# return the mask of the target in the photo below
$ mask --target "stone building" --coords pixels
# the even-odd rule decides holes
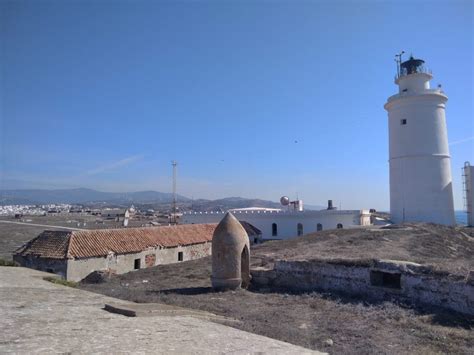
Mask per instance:
[[[114,220],[117,222],[122,222],[123,226],[127,227],[131,215],[129,209],[105,209],[101,211],[101,215],[102,219],[107,220]]]
[[[128,209],[105,209],[101,211],[101,215],[103,219],[112,220],[114,220],[118,222],[130,218],[130,213]]]
[[[210,255],[213,233],[217,224],[196,224],[192,225],[162,226],[154,228],[135,228],[68,231],[45,231],[17,250],[13,256],[15,262],[23,266],[58,274],[67,280],[80,281],[92,272],[102,270],[119,274],[160,264],[167,264],[196,259]]]

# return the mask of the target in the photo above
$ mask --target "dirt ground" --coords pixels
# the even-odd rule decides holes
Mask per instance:
[[[360,229],[344,229],[323,231],[288,240],[267,242],[253,249],[252,255],[256,266],[257,260],[261,260],[262,264],[271,263],[276,259],[295,260],[328,259],[349,259],[353,260],[368,259],[380,259],[399,260],[432,265],[437,269],[444,270],[454,274],[466,275],[468,271],[474,269],[474,228],[455,228],[432,224],[407,224],[399,229],[382,229],[378,228]]]
[[[309,348],[336,354],[345,353],[376,354],[439,354],[443,353],[474,354],[474,318],[433,308],[412,308],[406,305],[389,302],[377,303],[333,293],[310,293],[290,294],[273,290],[255,289],[220,292],[213,292],[210,283],[210,257],[177,264],[162,265],[121,275],[116,275],[99,284],[80,284],[81,288],[111,296],[141,303],[156,302],[202,310],[239,320],[228,324],[240,329],[296,344]],[[386,258],[419,262],[441,263],[441,269],[462,272],[472,267],[474,238],[455,230],[445,230],[444,227],[423,225],[411,227],[409,236],[401,230],[389,230],[378,232],[363,230],[328,231],[288,241],[267,242],[252,248],[253,265],[266,264],[281,258],[347,258]],[[434,232],[438,233],[428,240],[426,234]]]
[[[331,293],[291,294],[255,289],[214,293],[210,286],[210,257],[199,260],[150,268],[112,277],[102,284],[81,284],[81,288],[119,298],[139,302],[158,302],[207,311],[237,320],[229,325],[248,331],[306,347],[336,354],[343,353],[435,354],[442,353],[474,354],[474,318],[435,309],[416,309],[390,302],[376,303]],[[470,269],[474,269],[474,234],[472,228],[456,229],[425,224],[421,225],[409,225],[408,229],[380,230],[329,230],[286,241],[267,242],[251,248],[252,265],[270,265],[276,259],[311,259],[338,258],[355,259],[382,258],[427,263],[450,272],[464,275]],[[11,252],[48,228],[25,225],[5,224],[0,225],[0,258],[11,259]],[[28,217],[32,223],[74,227],[79,216]],[[99,228],[92,218],[84,228]]]

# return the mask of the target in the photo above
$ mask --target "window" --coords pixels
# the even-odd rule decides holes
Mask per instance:
[[[401,289],[401,273],[390,273],[379,271],[370,271],[370,281],[372,286],[384,287],[389,288],[397,289]]]
[[[303,235],[303,227],[302,223],[298,223],[297,226],[297,235],[299,236]]]
[[[183,261],[183,252],[178,252],[178,261]]]
[[[317,231],[322,231],[323,229],[323,227],[321,223],[318,223],[317,226]]]
[[[278,224],[274,223],[272,225],[272,236],[277,236],[278,234],[277,225]]]
[[[337,229],[342,229],[343,227],[344,226],[340,223],[337,224]]]
[[[141,259],[135,259],[134,262],[134,268],[135,270],[140,269],[141,265]]]
[[[400,125],[406,125],[407,123],[407,119],[401,119],[400,123],[402,124]]]

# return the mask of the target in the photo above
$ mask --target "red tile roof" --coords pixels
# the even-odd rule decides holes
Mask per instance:
[[[140,252],[149,248],[161,247],[165,248],[210,242],[217,224],[191,224],[189,225],[167,226],[140,228],[106,229],[74,231],[46,231],[16,251],[15,254],[22,256],[32,255],[45,258],[63,259],[68,258],[82,258],[106,256],[110,252],[121,254]]]

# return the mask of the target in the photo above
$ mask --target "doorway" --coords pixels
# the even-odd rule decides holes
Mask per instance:
[[[248,247],[249,246],[245,245],[242,251],[241,256],[241,281],[242,279],[241,287],[244,288],[248,288],[250,284],[250,260]]]

